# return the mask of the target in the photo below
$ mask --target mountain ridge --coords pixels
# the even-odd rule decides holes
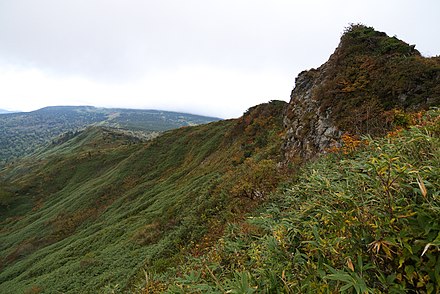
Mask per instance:
[[[35,284],[46,291],[77,292],[95,292],[110,283],[118,283],[123,289],[129,289],[132,281],[147,263],[159,271],[164,271],[183,257],[181,250],[208,233],[209,229],[216,228],[221,232],[224,222],[232,215],[238,215],[250,210],[273,190],[279,180],[274,163],[279,161],[282,133],[282,111],[287,103],[279,101],[252,107],[241,119],[226,120],[198,126],[170,130],[151,140],[132,141],[132,136],[116,137],[118,133],[99,126],[91,127],[50,148],[29,163],[25,160],[6,167],[0,173],[0,233],[0,292],[7,289],[25,291]],[[74,258],[79,262],[66,263],[62,261]]]
[[[91,124],[95,124],[125,130],[145,139],[156,136],[160,132],[174,128],[205,123],[218,120],[218,118],[168,111],[156,110],[148,110],[112,108],[99,108],[91,106],[52,106],[29,112],[11,113],[5,114],[0,116],[0,165],[29,154],[49,143],[57,137],[66,132],[74,132],[86,127]]]
[[[16,113],[21,111],[13,111],[2,109],[0,109],[0,114],[1,114]]]
[[[41,153],[0,169],[0,292],[13,289],[17,292],[46,293],[189,293],[288,293],[353,291],[357,293],[439,291],[440,247],[439,150],[440,121],[438,89],[439,59],[421,57],[414,47],[364,25],[353,25],[346,30],[336,51],[323,66],[299,74],[289,103],[275,101],[251,107],[239,118],[180,128],[164,132],[151,140],[142,140],[110,126],[95,125],[59,138]]]

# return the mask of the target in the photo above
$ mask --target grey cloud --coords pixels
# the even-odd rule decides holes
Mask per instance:
[[[34,66],[57,75],[72,74],[84,75],[96,79],[132,79],[154,70],[197,64],[252,70],[258,68],[273,68],[287,73],[294,68],[316,66],[325,61],[336,45],[342,29],[351,21],[367,21],[367,25],[379,25],[378,29],[394,28],[393,19],[403,20],[397,16],[390,14],[389,10],[395,10],[418,17],[424,10],[412,1],[336,1],[294,1],[224,0],[220,1],[200,0],[179,1],[175,0],[148,1],[134,0],[117,1],[113,0],[38,0],[0,0],[0,62],[25,66]],[[440,47],[438,41],[426,40],[426,45]],[[423,1],[438,8],[439,4],[433,1]],[[423,21],[432,22],[439,27],[437,18]],[[380,20],[375,14],[385,11]],[[431,11],[440,11],[432,7]]]
[[[93,76],[112,77],[130,77],[147,71],[165,67],[175,67],[190,64],[211,64],[220,66],[252,68],[261,66],[280,67],[292,60],[294,49],[300,45],[307,32],[301,36],[300,21],[295,18],[294,6],[273,5],[272,2],[246,1],[102,1],[93,0],[82,1],[18,0],[1,2],[0,19],[0,56],[4,61],[39,67],[59,73],[75,73]],[[284,55],[276,54],[283,51]]]

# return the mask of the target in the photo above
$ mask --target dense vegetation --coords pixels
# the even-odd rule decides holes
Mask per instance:
[[[440,281],[440,179],[440,110],[405,115],[408,125],[378,139],[344,136],[344,145],[293,172],[276,169],[283,132],[280,117],[284,103],[273,102],[250,109],[241,119],[170,131],[147,143],[108,129],[93,127],[79,133],[69,140],[39,156],[38,163],[23,162],[2,172],[0,249],[1,262],[0,291],[13,289],[17,292],[40,293],[83,293],[156,292],[183,293],[281,293],[350,291],[355,293],[378,292],[438,292]]]
[[[262,201],[276,186],[280,178],[276,170],[282,138],[282,113],[286,102],[273,101],[250,109],[241,119],[217,122],[202,126],[183,128],[166,132],[157,138],[147,142],[138,141],[107,128],[93,127],[78,133],[64,143],[52,147],[45,153],[4,169],[1,174],[0,211],[0,292],[14,291],[19,294],[28,291],[51,293],[96,293],[109,287],[134,291],[143,268],[150,268],[157,272],[167,272],[183,260],[186,252],[204,236],[211,235],[213,239],[220,235],[226,221],[240,216]]]
[[[383,33],[363,25],[351,25],[345,32],[337,49],[325,66],[325,77],[314,94],[319,103],[321,113],[326,113],[331,109],[333,121],[338,128],[353,134],[363,134],[382,135],[393,127],[389,123],[386,111],[396,108],[403,110],[415,110],[426,109],[440,104],[440,57],[425,58],[416,50],[414,45],[410,45],[394,37],[390,37]],[[309,71],[313,75],[317,72]]]
[[[304,166],[294,179],[273,195],[268,205],[258,213],[249,215],[246,221],[231,223],[225,233],[216,244],[204,249],[201,255],[197,250],[177,272],[177,277],[152,274],[146,288],[155,289],[154,280],[170,285],[168,293],[334,293],[344,291],[359,293],[439,293],[440,286],[440,111],[436,110],[413,117],[412,121],[416,124],[408,129],[390,133],[385,138],[357,140],[347,136],[343,147],[335,153],[323,157]]]
[[[47,107],[36,111],[25,113],[12,113],[0,115],[0,165],[10,161],[10,160],[31,154],[37,149],[50,142],[59,136],[66,132],[74,132],[82,129],[91,124],[107,126],[124,130],[141,137],[148,138],[156,135],[160,132],[184,126],[196,125],[218,120],[214,118],[174,112],[151,110],[117,109],[108,109],[83,106],[77,107]]]
[[[440,293],[440,161],[439,58],[422,58],[414,47],[363,25],[352,25],[342,37],[340,45],[328,62],[319,69],[306,72],[314,86],[304,88],[318,108],[307,108],[304,118],[316,116],[316,112],[333,113],[327,117],[344,133],[341,138],[342,145],[335,144],[311,162],[288,161],[283,157],[282,147],[288,134],[282,118],[289,115],[286,103],[275,101],[250,108],[241,118],[166,131],[152,140],[144,140],[138,134],[144,130],[163,131],[166,125],[201,123],[175,114],[167,121],[166,115],[154,112],[152,122],[137,111],[103,113],[99,110],[83,108],[77,110],[77,120],[94,125],[80,130],[72,128],[39,152],[3,167],[0,173],[0,292],[29,293],[228,293]],[[60,108],[50,122],[55,125],[66,109]],[[309,128],[320,128],[312,123]]]

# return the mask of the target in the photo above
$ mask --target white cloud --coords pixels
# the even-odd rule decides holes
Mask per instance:
[[[116,83],[110,84],[93,81],[80,77],[55,77],[47,75],[36,69],[0,71],[0,78],[3,82],[2,94],[5,98],[2,102],[2,107],[9,109],[31,110],[50,105],[90,105],[106,107],[151,108],[189,112],[227,118],[240,116],[246,109],[255,104],[275,99],[289,100],[288,94],[293,85],[293,79],[288,79],[280,73],[265,71],[241,72],[201,66],[179,68],[172,71],[161,71],[131,82]]]
[[[440,20],[437,14],[440,9],[440,2],[436,0],[421,0],[416,2],[407,0],[370,1],[350,0],[312,0],[308,1],[290,0],[189,0],[185,1],[173,0],[62,0],[24,0],[0,1],[0,108],[29,110],[48,105],[84,104],[133,107],[161,107],[228,117],[240,115],[245,109],[263,101],[277,98],[287,100],[295,77],[300,71],[321,65],[333,51],[344,28],[350,23],[362,22],[416,45],[421,52],[430,55],[439,55],[440,39],[436,38]]]

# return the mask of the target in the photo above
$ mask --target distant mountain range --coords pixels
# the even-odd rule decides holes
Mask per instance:
[[[53,141],[57,141],[56,137],[66,132],[78,131],[88,126],[93,125],[108,127],[126,131],[138,137],[151,138],[161,132],[185,126],[197,125],[220,120],[219,118],[209,117],[184,113],[156,110],[124,109],[98,108],[90,106],[56,106],[47,107],[31,112],[5,113],[0,116],[0,164],[4,164],[12,159],[33,153],[37,149]]]
[[[11,111],[3,109],[0,109],[0,114],[4,114],[17,112],[19,111]]]

